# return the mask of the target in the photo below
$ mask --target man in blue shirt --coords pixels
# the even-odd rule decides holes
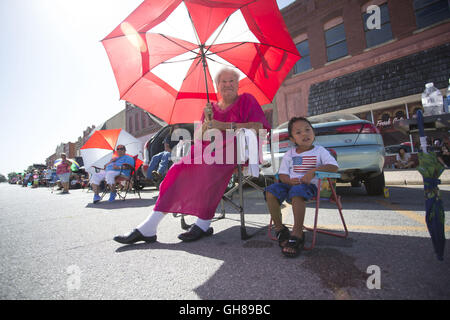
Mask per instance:
[[[110,202],[114,201],[117,195],[115,188],[115,178],[119,175],[129,177],[131,171],[130,169],[134,167],[134,159],[130,156],[125,154],[126,150],[125,146],[119,144],[116,149],[118,156],[114,157],[104,166],[103,170],[99,172],[92,175],[91,180],[92,188],[94,192],[94,196],[93,203],[98,203],[101,199],[99,195],[99,186],[102,180],[106,180],[106,182],[110,187],[111,192],[109,200]]]

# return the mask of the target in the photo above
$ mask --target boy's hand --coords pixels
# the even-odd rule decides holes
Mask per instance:
[[[300,179],[301,183],[308,184],[310,184],[311,180],[314,178],[315,174],[315,172],[313,171],[309,171]]]

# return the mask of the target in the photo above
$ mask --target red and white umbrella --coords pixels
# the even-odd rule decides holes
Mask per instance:
[[[206,101],[220,99],[213,80],[223,67],[233,68],[240,75],[239,92],[251,93],[261,105],[271,102],[284,79],[300,57],[282,17],[275,0],[146,0],[102,41],[110,60],[122,100],[126,100],[155,115],[170,124],[200,121]]]
[[[142,163],[143,157],[142,146],[142,142],[137,139],[123,129],[113,129],[109,130],[96,130],[80,150],[83,159],[85,170],[91,173],[95,172],[94,166],[101,168],[112,159],[113,155],[117,155],[115,151],[118,145],[124,145],[126,148],[126,154],[132,156],[132,157],[137,156],[136,167],[137,169]]]

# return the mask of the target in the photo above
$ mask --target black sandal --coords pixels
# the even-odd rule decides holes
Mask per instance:
[[[282,250],[283,255],[287,257],[293,258],[297,257],[300,253],[303,247],[304,243],[304,235],[302,239],[299,238],[294,236],[290,236],[287,244],[286,245]],[[293,252],[289,251],[284,251],[285,248],[288,248],[293,249]]]
[[[284,225],[283,224],[283,228],[279,231],[276,231],[276,236],[278,241],[279,247],[284,247],[284,245],[282,245],[282,243],[288,241],[290,237],[290,233],[288,228]]]

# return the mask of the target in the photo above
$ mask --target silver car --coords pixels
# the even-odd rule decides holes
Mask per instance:
[[[382,137],[375,125],[370,122],[349,114],[335,114],[331,115],[320,115],[307,118],[312,124],[316,136],[314,144],[320,145],[337,155],[337,161],[339,165],[339,172],[341,175],[339,182],[351,182],[353,186],[359,186],[361,181],[364,183],[366,190],[369,195],[377,195],[382,194],[385,184],[384,174],[383,170],[385,151]],[[294,144],[289,140],[288,129],[288,122],[285,122],[272,131],[271,144],[272,148],[268,144],[263,152],[264,161],[272,165],[263,169],[262,174],[266,176],[274,176],[278,171],[281,160],[284,154]]]

